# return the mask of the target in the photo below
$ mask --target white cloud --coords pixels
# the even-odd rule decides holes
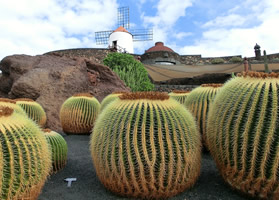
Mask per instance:
[[[244,19],[239,22],[240,25],[244,20],[247,23],[259,22],[253,26],[242,28],[233,26],[229,23],[240,17],[232,18],[233,13],[228,14],[227,16],[221,17],[219,16],[215,19],[205,23],[204,27],[208,28],[208,29],[204,31],[201,38],[195,41],[193,45],[177,48],[179,53],[184,54],[202,54],[202,56],[224,56],[231,55],[254,56],[254,50],[253,48],[256,43],[260,44],[262,50],[267,50],[268,54],[279,52],[278,43],[279,45],[279,36],[278,38],[279,27],[277,26],[279,17],[279,1],[275,0],[268,0],[263,3],[253,4],[251,12],[240,15]],[[246,6],[251,6],[252,1],[250,0],[243,2],[243,4],[237,8],[246,10]],[[235,12],[239,9],[231,9],[231,12]],[[208,25],[214,24],[213,28]]]
[[[16,54],[31,54],[31,55],[44,53],[48,51],[59,49],[83,47],[96,47],[94,37],[94,31],[110,30],[117,23],[116,15],[118,6],[116,0],[73,0],[69,1],[53,0],[46,0],[42,1],[32,0],[23,0],[19,1],[15,0],[11,0],[7,1],[1,0],[0,13],[0,25],[1,29],[0,34],[0,60],[7,55]]]
[[[245,22],[249,20],[250,19],[246,16],[244,17],[240,15],[234,14],[229,14],[231,15],[223,16],[219,16],[213,20],[207,22],[201,27],[205,28],[222,27],[230,27],[241,26],[245,24]]]
[[[176,33],[172,36],[175,37],[176,39],[180,39],[179,40],[189,36],[192,36],[194,34],[191,32],[179,32],[177,33]]]

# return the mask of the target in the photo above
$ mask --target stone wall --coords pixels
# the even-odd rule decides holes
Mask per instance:
[[[152,52],[148,52],[144,53],[141,57],[141,62],[145,64],[155,64],[159,62],[164,62],[176,64],[180,64],[180,55],[174,52],[164,51],[156,51]]]
[[[155,84],[155,89],[154,89],[155,91],[166,92],[170,93],[171,91],[176,90],[192,90],[200,85],[161,85]]]
[[[104,48],[79,48],[75,49],[69,49],[53,51],[45,53],[46,54],[50,55],[52,54],[56,55],[60,55],[68,57],[84,57],[96,63],[101,64],[102,64],[103,59],[107,56],[108,53],[112,52],[112,50]]]
[[[268,54],[267,56],[269,64],[270,63],[276,62],[277,64],[279,61],[279,53],[275,53],[273,54]],[[258,62],[262,62],[264,61],[264,57],[265,56],[261,55],[260,60],[256,60],[256,58],[254,57],[249,57],[247,58],[249,62],[253,62],[251,63]]]

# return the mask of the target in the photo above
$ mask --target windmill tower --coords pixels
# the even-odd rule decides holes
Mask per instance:
[[[144,41],[153,40],[153,30],[151,29],[130,29],[129,16],[129,7],[120,7],[117,14],[118,28],[114,30],[95,32],[95,37],[96,43],[97,45],[101,45],[108,44],[109,49],[114,49],[118,52],[126,53],[130,53],[132,54],[134,53],[133,46],[133,42],[136,41]]]

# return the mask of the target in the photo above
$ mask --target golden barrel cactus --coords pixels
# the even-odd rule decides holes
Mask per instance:
[[[17,105],[21,106],[25,112],[26,112],[28,117],[34,121],[39,125],[42,127],[44,127],[46,123],[47,119],[46,113],[45,112],[43,108],[40,104],[35,101],[31,99],[25,98],[18,98],[20,99],[15,99]]]
[[[120,95],[124,94],[126,92],[116,92],[112,93],[108,95],[102,100],[101,105],[100,111],[104,110],[105,107],[110,103],[116,99],[118,99]]]
[[[185,104],[187,108],[188,108],[195,118],[197,122],[198,129],[201,135],[203,140],[203,144],[207,145],[206,144],[206,133],[205,135],[206,130],[207,114],[208,116],[209,107],[211,103],[214,99],[218,91],[219,91],[223,84],[202,84],[202,85],[198,87],[191,91],[186,100]]]
[[[6,98],[0,98],[0,106],[3,106],[11,108],[16,112],[21,114],[27,117],[28,117],[26,112],[25,112],[21,106],[17,105],[15,100],[10,99]]]
[[[187,97],[191,91],[189,90],[173,90],[173,91],[169,93],[169,95],[171,98],[176,100],[183,105],[185,105],[185,102]]]
[[[46,139],[41,133],[41,130],[35,122],[21,114],[15,112],[12,108],[5,106],[0,106],[0,200],[15,200],[20,199],[29,200],[33,200],[37,199],[50,171],[51,165],[51,156]]]
[[[217,95],[209,112],[208,118],[207,135],[207,141],[209,149],[225,181],[234,188],[249,195],[265,199],[279,199],[279,117],[279,109],[278,105],[279,101],[279,73],[273,73],[269,74],[257,72],[250,72],[240,74],[226,83],[222,89]]]
[[[96,98],[89,94],[85,93],[81,93],[73,96],[67,99],[63,104],[60,110],[60,121],[64,132],[68,134],[90,134],[91,131],[96,118],[98,116],[100,109],[100,104],[98,100]]]
[[[67,160],[67,156],[68,150],[67,144],[64,138],[58,133],[49,129],[43,129],[44,136],[45,136],[48,142],[50,149],[50,150],[52,153],[52,170],[54,173],[64,168],[66,164]]]
[[[201,143],[194,119],[190,112],[182,105],[169,97],[167,93],[147,92],[139,92],[123,94],[103,111],[97,119],[91,137],[91,151],[94,165],[99,178],[106,188],[119,195],[135,198],[161,199],[173,196],[192,186],[196,181],[200,173],[201,155]]]

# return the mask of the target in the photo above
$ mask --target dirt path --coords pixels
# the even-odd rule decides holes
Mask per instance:
[[[65,140],[67,141],[69,150],[68,155],[68,163],[64,169],[56,174],[51,176],[47,183],[46,183],[38,200],[105,200],[124,199],[126,198],[119,197],[111,193],[103,187],[103,186],[99,181],[94,170],[89,148],[89,136],[80,136],[73,135],[69,136],[65,136]],[[242,200],[247,199],[240,195],[228,187],[223,181],[216,168],[215,164],[209,154],[203,154],[201,176],[193,188],[182,193],[170,199],[177,200],[183,199],[192,200]],[[67,188],[67,183],[63,181],[66,178],[70,178],[72,177],[77,178],[77,181],[72,183],[72,187]]]

